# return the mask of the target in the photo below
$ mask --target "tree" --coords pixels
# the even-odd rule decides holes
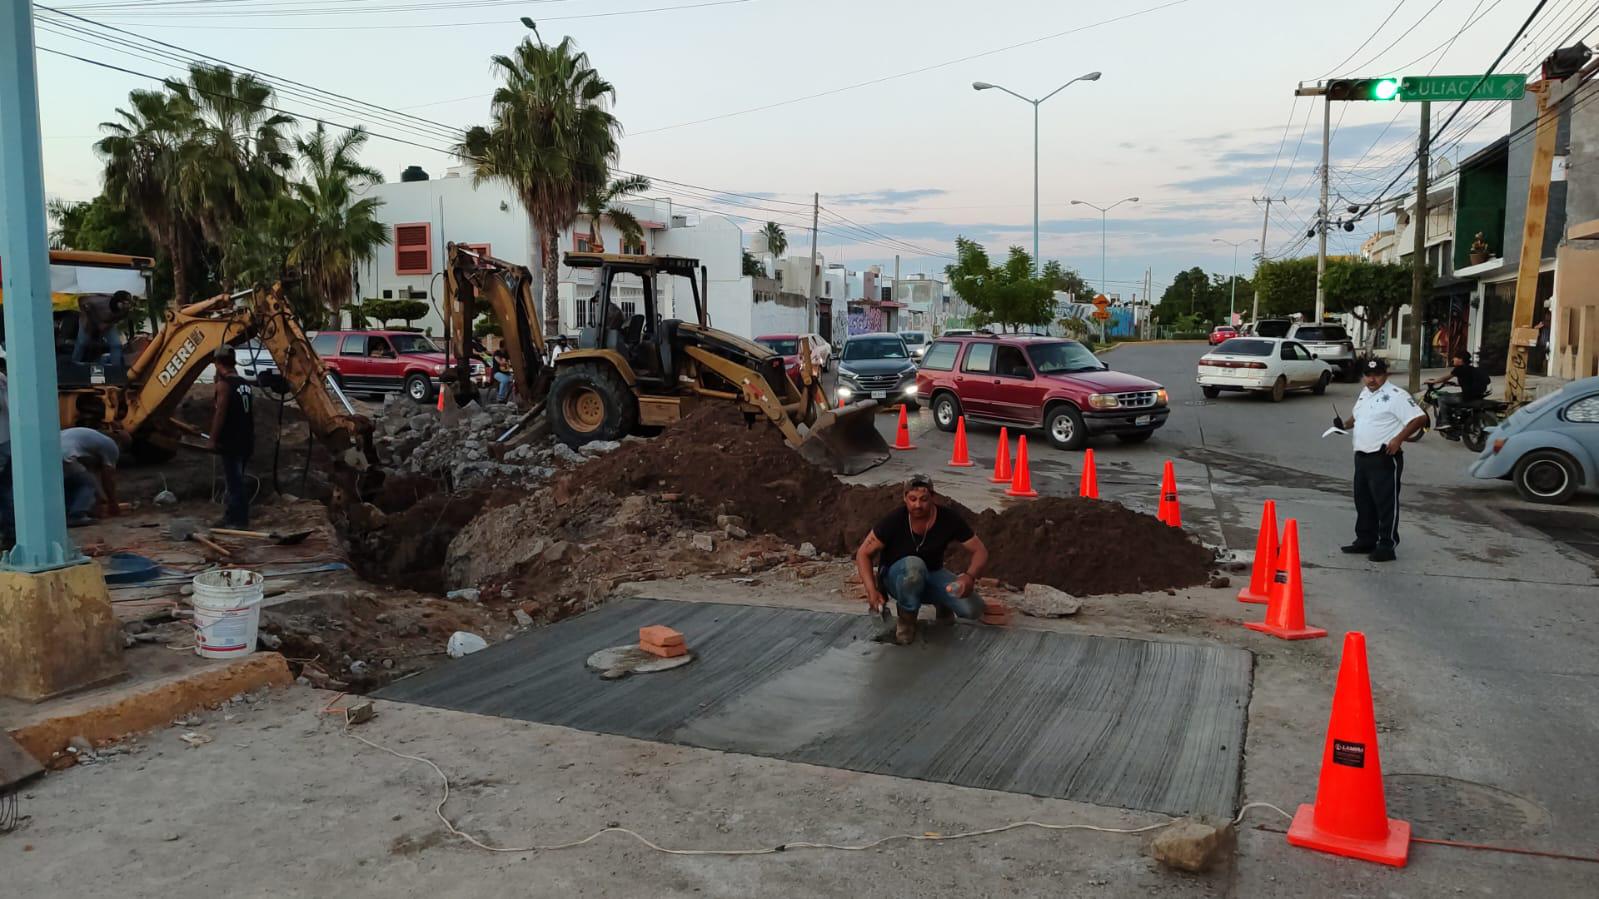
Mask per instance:
[[[1040,276],[1050,290],[1064,292],[1072,295],[1077,303],[1087,303],[1097,294],[1083,277],[1074,269],[1064,267],[1058,260],[1050,260],[1043,265]]]
[[[559,331],[558,264],[560,234],[574,221],[583,203],[610,183],[610,166],[618,156],[620,124],[607,108],[615,93],[568,36],[554,47],[524,38],[511,55],[495,55],[491,64],[504,81],[491,98],[491,125],[472,127],[453,151],[474,167],[474,183],[498,179],[511,187],[530,216],[542,243],[545,329],[550,335]]]
[[[402,320],[408,325],[413,321],[426,315],[430,307],[426,301],[406,299],[366,299],[359,306],[363,317],[381,323],[396,319]]]
[[[1297,313],[1308,316],[1314,314],[1315,305],[1317,260],[1312,257],[1297,259],[1264,261],[1257,270],[1255,287],[1259,295],[1262,316],[1283,317]]]
[[[304,180],[291,185],[297,208],[290,213],[296,239],[284,261],[299,273],[303,289],[335,316],[355,291],[355,272],[360,264],[371,259],[377,248],[390,242],[386,227],[375,216],[382,201],[374,197],[353,200],[357,190],[383,181],[380,172],[359,163],[356,157],[368,136],[361,127],[333,136],[320,121],[309,136],[295,140]]]
[[[764,277],[766,273],[763,263],[758,259],[747,249],[742,249],[742,274],[745,276],[760,277]]]
[[[979,326],[998,323],[1002,327],[1048,323],[1053,312],[1053,300],[1050,288],[1043,280],[1032,276],[1032,258],[1022,247],[1012,246],[1003,265],[994,265],[982,245],[959,236],[956,241],[957,261],[945,269],[951,287],[974,311],[973,319]]]
[[[173,299],[181,306],[191,301],[188,271],[192,259],[193,229],[178,189],[179,173],[184,164],[185,144],[196,120],[192,106],[182,98],[160,91],[136,90],[129,94],[129,109],[118,108],[115,120],[102,123],[100,128],[107,135],[94,145],[105,164],[104,175],[105,194],[110,202],[137,215],[157,243],[164,247],[172,266]]]
[[[604,252],[600,223],[603,218],[609,217],[620,233],[622,249],[630,245],[639,245],[643,243],[643,225],[633,212],[620,202],[623,197],[644,192],[650,189],[652,182],[644,175],[628,175],[611,181],[601,188],[594,191],[584,201],[584,212],[589,220],[591,244],[596,252]]]
[[[767,221],[761,232],[766,240],[768,251],[775,257],[783,256],[788,246],[787,237],[782,227],[774,221]]]
[[[1377,263],[1359,259],[1329,260],[1324,280],[1327,310],[1335,312],[1347,312],[1366,325],[1363,349],[1369,349],[1371,340],[1386,327],[1390,318],[1412,298],[1412,267],[1402,263]],[[1424,290],[1430,287],[1431,276],[1429,271]]]

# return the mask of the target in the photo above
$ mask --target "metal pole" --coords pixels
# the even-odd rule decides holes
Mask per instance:
[[[1040,218],[1039,205],[1039,107],[1042,101],[1034,101],[1034,191],[1034,211],[1033,234],[1034,239],[1033,270],[1034,278],[1038,277],[1041,265],[1039,227]]]
[[[5,568],[41,572],[83,562],[67,534],[59,430],[59,420],[44,191],[43,187],[32,3],[14,0],[0,12],[0,239],[4,252],[4,320],[6,335],[11,464],[17,542],[4,559]]]
[[[1108,218],[1108,210],[1102,210],[1102,261],[1101,284],[1101,294],[1109,296],[1106,265],[1106,222]],[[1105,343],[1105,320],[1100,319],[1101,343]]]
[[[1422,336],[1421,321],[1425,303],[1424,290],[1427,261],[1425,248],[1428,211],[1427,207],[1430,117],[1430,101],[1423,101],[1421,105],[1418,147],[1417,202],[1413,222],[1414,231],[1412,269],[1411,317],[1409,332],[1410,351],[1408,389],[1412,394],[1421,391],[1422,354],[1421,349]]]
[[[819,274],[819,265],[817,261],[817,241],[819,213],[819,192],[813,194],[813,213],[812,240],[810,258],[810,268],[808,314],[808,330],[816,332],[818,282]]]
[[[1324,97],[1324,127],[1321,163],[1320,204],[1317,224],[1319,231],[1315,315],[1315,323],[1321,323],[1325,312],[1325,288],[1324,281],[1327,258],[1327,234],[1329,213],[1330,147],[1330,114],[1331,102]]]
[[[1238,245],[1234,244],[1233,268],[1231,282],[1230,310],[1228,322],[1229,326],[1235,326],[1236,308],[1236,278]]]
[[[1264,198],[1265,210],[1263,219],[1262,236],[1259,246],[1261,264],[1265,261],[1265,252],[1271,204],[1278,199],[1268,196]],[[1251,321],[1259,321],[1259,292],[1257,287],[1253,300]],[[1285,196],[1281,201],[1286,202]]]

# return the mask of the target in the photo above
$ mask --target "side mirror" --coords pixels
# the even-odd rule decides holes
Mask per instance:
[[[1108,371],[1112,367],[1110,367],[1109,363],[1102,360],[1101,363],[1102,370]]]
[[[1312,352],[1311,357],[1314,360],[1319,359],[1319,355]]]

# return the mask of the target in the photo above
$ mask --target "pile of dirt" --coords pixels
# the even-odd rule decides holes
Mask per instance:
[[[749,425],[737,410],[720,403],[697,411],[653,441],[627,446],[563,475],[552,488],[559,501],[599,488],[619,496],[679,494],[686,513],[702,522],[724,514],[740,516],[751,532],[775,534],[794,544],[810,543],[823,553],[850,554],[873,525],[902,502],[900,487],[847,485],[807,463],[784,442],[777,429],[758,423]],[[965,515],[991,552],[988,574],[1011,584],[1042,583],[1079,595],[1137,592],[1205,584],[1213,564],[1213,554],[1183,532],[1112,502],[1051,498],[1018,503],[1002,511],[977,515],[947,499],[940,500]]]
[[[460,530],[485,511],[519,499],[521,494],[482,488],[456,493],[447,492],[430,478],[413,475],[395,475],[388,478],[373,504],[354,508],[343,523],[342,531],[353,567],[362,578],[371,582],[441,594],[446,588],[444,572],[449,545]]]

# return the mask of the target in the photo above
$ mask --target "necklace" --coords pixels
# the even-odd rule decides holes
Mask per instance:
[[[936,507],[932,515],[929,520],[927,527],[916,542],[915,550],[919,553],[924,545],[933,525],[936,520]],[[911,529],[911,537],[916,538],[915,530]]]

